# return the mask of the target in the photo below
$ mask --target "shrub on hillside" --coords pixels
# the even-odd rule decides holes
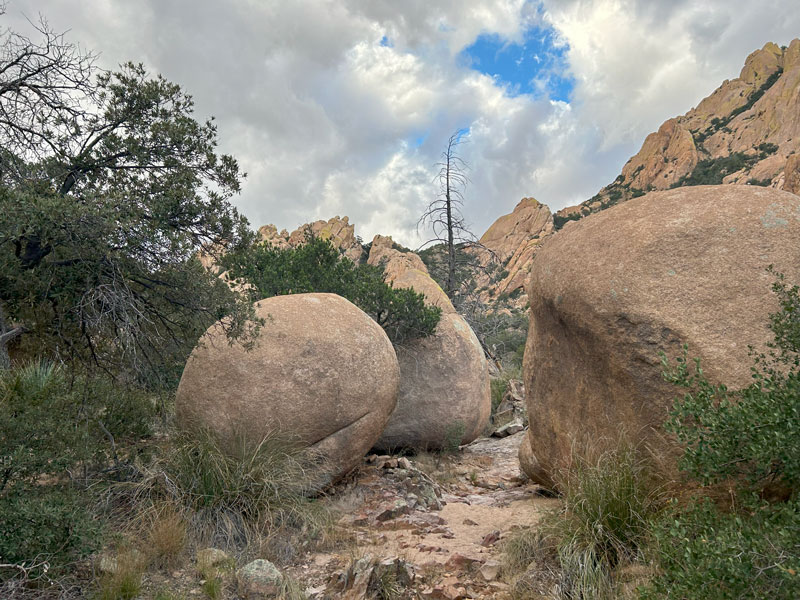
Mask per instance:
[[[244,281],[254,286],[253,300],[279,295],[315,292],[335,293],[351,301],[382,326],[394,344],[401,344],[410,339],[430,335],[434,332],[441,313],[439,308],[427,306],[422,295],[411,289],[394,288],[383,281],[383,269],[367,264],[357,265],[338,251],[328,240],[310,237],[306,243],[294,248],[278,248],[264,242],[246,250],[229,254],[221,260],[231,279]]]

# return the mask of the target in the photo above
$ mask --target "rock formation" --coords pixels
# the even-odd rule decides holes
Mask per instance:
[[[557,225],[638,196],[648,191],[703,184],[738,183],[772,187],[798,193],[797,154],[800,150],[800,39],[794,39],[787,48],[770,43],[749,55],[738,78],[726,82],[685,115],[667,120],[658,131],[647,136],[640,151],[625,164],[619,177],[591,199],[576,207],[567,207],[556,214]]]
[[[751,383],[749,344],[760,351],[771,338],[767,316],[778,307],[770,288],[774,277],[766,269],[771,263],[791,281],[800,279],[800,256],[796,250],[800,232],[800,197],[786,192],[751,185],[692,186],[648,194],[574,223],[556,235],[536,253],[528,285],[532,319],[525,353],[524,376],[532,447],[521,452],[525,470],[535,481],[551,486],[553,472],[568,457],[573,440],[612,438],[621,432],[667,450],[671,445],[659,435],[669,407],[681,391],[662,379],[659,352],[675,359],[685,342],[692,357],[699,357],[707,377],[735,388]]]
[[[363,248],[354,232],[354,225],[350,224],[347,216],[341,218],[337,216],[326,221],[321,220],[306,224],[298,228],[290,234],[284,229],[280,233],[275,226],[270,224],[260,227],[258,232],[263,240],[279,248],[296,247],[306,242],[307,233],[328,240],[347,257],[356,262],[362,260]]]
[[[392,238],[388,236],[376,235],[371,245],[368,264],[375,266],[384,266],[384,280],[398,288],[413,288],[416,292],[424,294],[427,304],[441,308],[443,313],[456,313],[455,309],[444,291],[430,276],[426,266],[418,255],[412,252],[403,252],[395,248]]]
[[[480,298],[487,303],[502,295],[510,296],[512,306],[523,307],[527,304],[527,298],[524,294],[524,286],[534,254],[543,241],[554,231],[552,214],[547,206],[532,198],[523,198],[510,214],[504,215],[495,221],[480,239],[481,244],[493,253],[501,271],[499,280],[495,283],[487,273],[479,271],[476,277],[477,288],[486,288]],[[481,263],[485,267],[491,262],[491,256],[488,252],[479,252]]]
[[[384,264],[387,281],[396,287],[412,288],[425,295],[427,303],[441,307],[443,313],[434,335],[411,342],[396,350],[400,368],[400,385],[396,407],[375,447],[381,450],[391,450],[399,448],[441,448],[451,444],[466,443],[475,439],[488,424],[491,407],[488,367],[481,345],[471,328],[455,310],[444,292],[430,277],[425,266],[417,255],[395,249],[390,237],[376,236],[371,247],[369,264]]]
[[[326,467],[332,480],[342,476],[354,467],[378,439],[395,405],[399,379],[398,362],[391,343],[379,325],[349,301],[332,294],[299,294],[269,298],[256,304],[256,314],[265,322],[253,349],[248,350],[237,344],[229,345],[220,329],[213,325],[192,353],[185,368],[176,396],[176,414],[179,424],[185,428],[202,427],[208,429],[225,442],[242,435],[256,443],[271,432],[289,436],[318,451],[327,458]]]

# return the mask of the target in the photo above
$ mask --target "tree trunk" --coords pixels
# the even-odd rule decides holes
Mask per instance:
[[[453,298],[455,286],[455,260],[454,237],[452,218],[450,179],[450,148],[448,148],[446,170],[446,192],[445,196],[446,204],[447,229],[448,233],[448,261],[447,294],[449,298]]]
[[[2,307],[0,307],[0,370],[6,370],[11,368],[11,362],[8,350],[8,344],[14,339],[23,333],[23,328],[18,326],[12,329],[7,328]]]

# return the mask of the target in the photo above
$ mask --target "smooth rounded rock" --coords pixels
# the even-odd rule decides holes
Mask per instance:
[[[435,333],[431,336],[415,340],[397,349],[401,375],[397,405],[375,447],[380,451],[389,451],[401,448],[436,449],[467,443],[477,438],[488,424],[491,408],[488,367],[482,348],[475,334],[463,318],[455,313],[442,314]]]
[[[551,487],[554,473],[567,461],[575,441],[610,442],[622,433],[633,441],[641,441],[662,454],[678,450],[662,428],[672,402],[684,392],[663,379],[659,352],[675,359],[687,343],[690,357],[700,357],[706,377],[734,388],[747,386],[752,380],[749,345],[762,352],[773,335],[768,328],[769,314],[779,307],[770,287],[776,278],[766,270],[769,265],[786,274],[788,282],[800,282],[800,196],[757,186],[726,185],[689,187],[648,194],[580,220],[552,237],[535,256],[527,290],[531,305],[531,318],[524,362],[524,379],[530,428],[526,443],[531,447],[520,451],[522,466],[534,481]]]
[[[334,294],[315,293],[272,297],[256,303],[256,314],[265,321],[253,348],[248,350],[238,344],[229,345],[220,326],[212,326],[192,353],[183,373],[176,399],[176,415],[179,424],[185,428],[205,427],[224,441],[243,435],[256,443],[269,434],[279,434],[296,439],[324,455],[328,481],[337,479],[355,467],[378,439],[396,403],[399,378],[398,362],[392,345],[382,328],[352,303]]]

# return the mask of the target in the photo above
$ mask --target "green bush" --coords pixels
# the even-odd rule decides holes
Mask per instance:
[[[394,288],[384,282],[382,268],[366,264],[357,265],[341,254],[328,240],[310,237],[306,243],[295,248],[277,248],[263,242],[249,249],[229,254],[221,260],[231,279],[242,280],[254,286],[253,300],[279,295],[315,292],[335,293],[351,301],[382,326],[394,344],[400,344],[413,338],[431,335],[435,330],[441,314],[440,308],[427,306],[422,295],[411,289]]]
[[[742,600],[793,600],[800,597],[800,505],[795,501],[783,504],[770,504],[751,496],[735,512],[723,512],[709,501],[699,502],[686,509],[673,512],[659,523],[655,530],[658,551],[657,560],[661,574],[642,592],[645,599]]]
[[[688,391],[675,403],[667,428],[686,446],[681,467],[702,485],[726,482],[732,486],[732,508],[726,509],[704,500],[675,511],[656,528],[657,556],[661,572],[646,592],[645,597],[731,599],[787,599],[800,597],[800,505],[797,498],[800,485],[800,304],[799,287],[787,285],[780,273],[773,287],[781,307],[769,320],[775,340],[768,355],[756,355],[752,385],[734,392],[707,380],[698,361],[691,363],[685,349],[674,368],[667,364],[666,378]]]
[[[713,159],[707,159],[699,161],[693,171],[689,174],[683,177],[670,187],[672,188],[684,186],[707,185],[715,185],[722,184],[724,177],[728,175],[750,167],[758,161],[757,155],[748,155],[741,152],[735,152],[730,155]]]
[[[563,216],[558,214],[554,214],[553,216],[554,230],[560,230],[569,220],[580,220],[582,216],[579,212],[574,212]]]
[[[492,378],[490,381],[491,394],[492,414],[493,414],[502,401],[508,386],[508,380],[503,378]]]
[[[29,365],[0,373],[0,500],[0,554],[5,562],[18,563],[35,560],[47,560],[56,568],[84,555],[96,546],[100,527],[87,508],[89,501],[82,478],[96,469],[104,467],[114,458],[115,444],[124,438],[148,435],[154,407],[146,396],[126,391],[122,386],[98,377],[88,379],[47,363],[34,363]],[[0,580],[9,573],[0,573]]]

